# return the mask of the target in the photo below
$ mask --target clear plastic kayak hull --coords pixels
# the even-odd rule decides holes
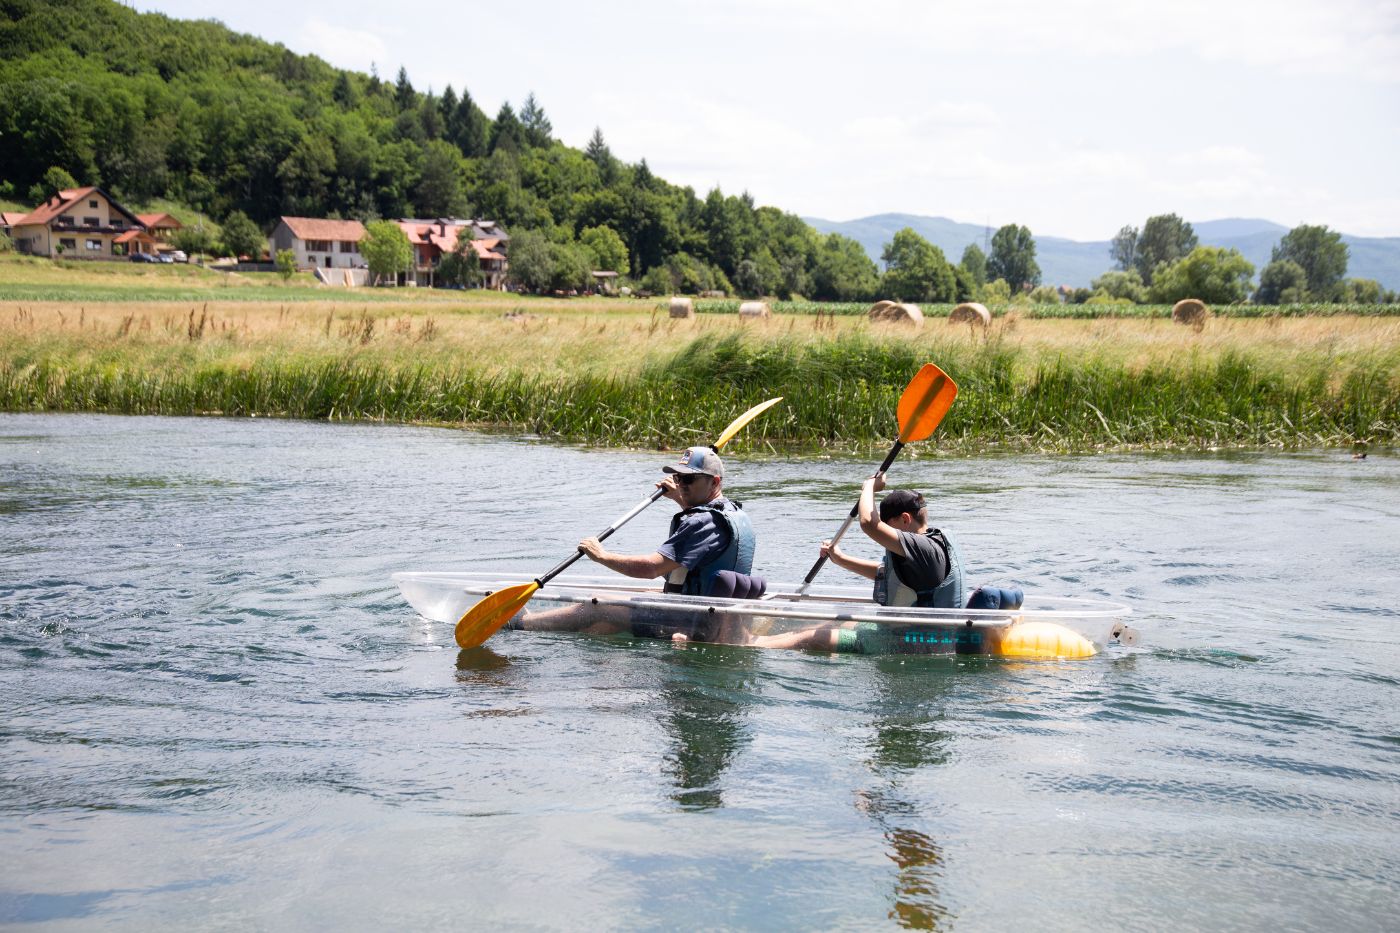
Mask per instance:
[[[1088,657],[1108,645],[1137,643],[1138,633],[1125,624],[1130,608],[1099,600],[1029,595],[1022,606],[1013,610],[932,609],[883,607],[871,602],[869,587],[772,585],[760,599],[712,598],[663,593],[660,585],[614,577],[564,576],[537,591],[528,604],[532,619],[563,618],[562,630],[626,631],[636,636],[741,645],[771,644],[775,637],[841,629],[830,640],[866,654],[978,654],[1023,657]],[[499,589],[531,581],[529,575],[450,572],[401,572],[392,577],[416,612],[432,621],[453,624],[478,601]]]

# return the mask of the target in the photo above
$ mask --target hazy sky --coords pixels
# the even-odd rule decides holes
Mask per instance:
[[[1259,216],[1287,225],[1316,222],[1355,235],[1400,235],[1400,0],[952,0],[836,2],[825,0],[742,0],[408,4],[361,0],[312,5],[261,0],[127,0],[127,5],[183,18],[211,18],[342,67],[394,77],[402,64],[418,90],[466,87],[489,116],[533,90],[563,142],[581,148],[598,125],[616,155],[703,194],[715,186],[800,214],[841,221],[886,212],[939,215],[970,223],[1023,223],[1039,234],[1101,240],[1156,213],[1175,212],[1190,220]]]

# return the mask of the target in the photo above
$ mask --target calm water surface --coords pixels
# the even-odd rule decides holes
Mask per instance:
[[[539,574],[642,498],[668,455],[583,450],[447,430],[280,422],[0,414],[0,924],[26,929],[280,928],[781,929],[1395,929],[1400,893],[1400,458],[1335,453],[901,460],[894,477],[929,494],[937,523],[960,533],[974,582],[1007,582],[1053,594],[1114,598],[1133,605],[1144,644],[1073,664],[946,658],[878,659],[511,632],[459,654],[446,627],[416,618],[388,579],[396,569],[516,569]],[[733,452],[729,486],[760,530],[759,568],[773,578],[800,578],[856,493],[864,461],[779,461]],[[618,549],[649,552],[662,538],[670,507],[662,502],[616,535]]]

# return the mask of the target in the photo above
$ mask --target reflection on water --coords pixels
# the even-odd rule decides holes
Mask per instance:
[[[685,810],[702,810],[724,806],[720,780],[731,762],[749,740],[746,712],[755,699],[757,651],[714,645],[698,644],[675,648],[666,660],[659,715],[672,744],[662,769],[675,785],[670,797]]]
[[[933,837],[915,826],[927,824],[930,816],[914,795],[904,792],[905,779],[922,769],[940,767],[949,758],[952,735],[939,727],[947,700],[950,672],[948,658],[903,662],[885,657],[876,664],[876,692],[867,765],[878,783],[857,793],[856,807],[880,828],[896,872],[888,918],[905,928],[929,930],[947,926],[953,917],[939,890],[944,873],[944,853]]]

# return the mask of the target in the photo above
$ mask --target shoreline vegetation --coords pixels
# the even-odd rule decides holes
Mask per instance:
[[[656,300],[589,298],[564,301],[482,292],[346,291],[290,285],[300,299],[187,301],[179,284],[141,285],[138,294],[96,302],[15,300],[10,284],[0,277],[0,410],[372,420],[498,428],[593,445],[677,448],[716,434],[737,413],[769,396],[784,395],[787,401],[748,427],[737,443],[770,450],[860,453],[889,442],[898,394],[919,365],[932,359],[959,383],[960,397],[925,453],[1392,446],[1400,441],[1400,318],[1250,308],[1252,317],[1217,316],[1198,331],[1155,314],[1067,320],[1034,308],[1002,308],[987,330],[951,325],[934,310],[920,331],[873,323],[841,306],[793,308],[764,321],[742,322],[724,307],[687,319],[671,319]]]

